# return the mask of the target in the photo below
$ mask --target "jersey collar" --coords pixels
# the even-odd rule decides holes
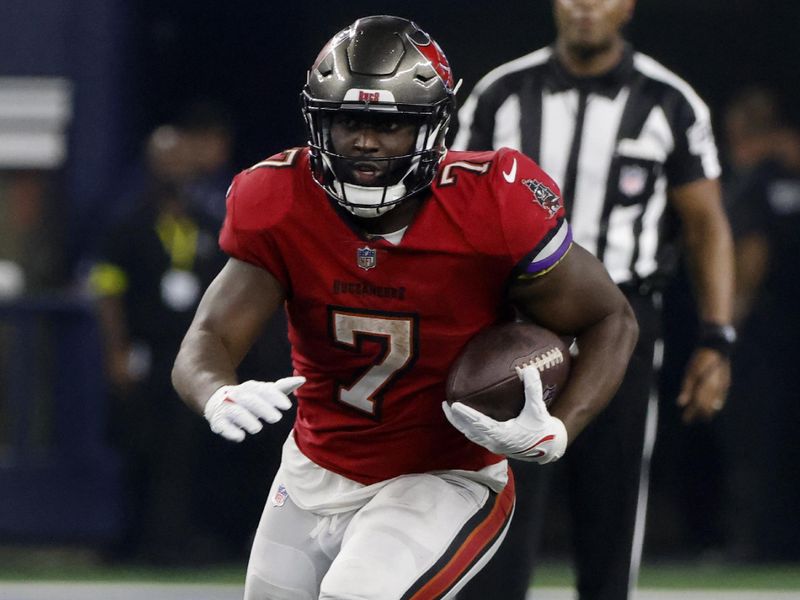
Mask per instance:
[[[633,59],[633,50],[630,44],[626,42],[621,60],[609,71],[599,76],[579,77],[572,75],[559,60],[554,46],[547,64],[546,87],[553,92],[561,92],[573,89],[583,90],[587,92],[614,98],[622,88],[632,80],[634,74]]]

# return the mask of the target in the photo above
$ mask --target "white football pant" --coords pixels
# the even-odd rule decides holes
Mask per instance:
[[[450,599],[487,563],[504,538],[513,513],[514,487],[510,472],[508,485],[498,495],[482,484],[455,473],[408,475],[391,480],[381,487],[357,509],[327,515],[301,509],[294,503],[280,480],[280,470],[271,490],[252,546],[245,587],[245,600],[417,600]]]

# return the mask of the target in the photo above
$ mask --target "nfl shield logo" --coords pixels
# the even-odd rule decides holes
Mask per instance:
[[[285,503],[288,496],[288,492],[283,484],[279,484],[278,488],[272,499],[273,506],[278,507],[282,507]]]
[[[644,190],[647,179],[647,171],[644,167],[637,165],[623,165],[620,171],[619,186],[619,190],[628,197],[638,196]]]
[[[373,268],[376,266],[377,254],[376,250],[367,247],[357,249],[357,265],[364,270],[368,270]]]

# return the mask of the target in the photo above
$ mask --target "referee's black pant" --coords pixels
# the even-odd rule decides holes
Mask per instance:
[[[640,336],[621,387],[606,409],[576,438],[560,461],[548,466],[513,461],[517,493],[515,514],[506,540],[490,562],[458,595],[458,600],[484,600],[497,596],[498,589],[503,589],[503,600],[523,600],[530,583],[546,510],[547,493],[555,469],[564,469],[568,487],[572,548],[580,600],[626,600],[637,578],[643,536],[650,454],[655,433],[656,418],[655,383],[657,372],[654,360],[661,333],[660,296],[623,288],[639,322]],[[538,553],[547,558],[547,548]]]

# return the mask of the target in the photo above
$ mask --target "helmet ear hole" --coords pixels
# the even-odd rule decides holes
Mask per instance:
[[[319,74],[323,77],[330,76],[333,72],[333,54],[328,54],[317,66],[317,70]]]
[[[451,115],[456,110],[453,78],[446,58],[436,42],[413,22],[398,17],[375,16],[360,19],[334,36],[323,49],[309,72],[308,81],[301,95],[302,109],[308,134],[313,179],[330,195],[345,207],[361,216],[366,212],[377,216],[430,185],[445,150],[444,142]],[[410,116],[418,121],[415,145],[408,154],[377,159],[393,161],[398,177],[379,186],[359,186],[349,182],[337,172],[337,164],[353,159],[335,153],[330,137],[331,116],[342,110]]]
[[[415,79],[421,83],[426,84],[437,77],[437,72],[428,64],[417,66],[415,75]]]

